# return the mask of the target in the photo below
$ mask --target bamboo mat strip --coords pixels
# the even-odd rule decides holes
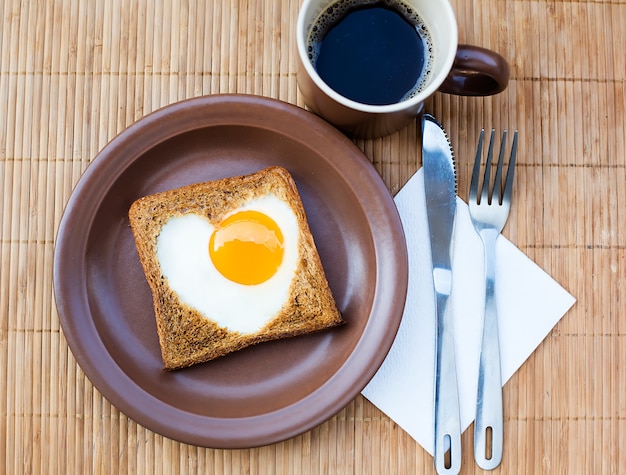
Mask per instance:
[[[294,439],[266,447],[234,451],[203,449],[172,441],[135,424],[104,399],[85,377],[65,343],[54,304],[51,273],[56,230],[70,193],[93,157],[115,135],[142,116],[173,102],[198,95],[231,92],[260,94],[304,106],[297,89],[294,25],[300,3],[287,0],[179,1],[73,1],[59,2],[5,0],[0,6],[0,388],[0,473],[433,473],[432,459],[390,419],[360,396],[324,424]],[[459,194],[466,197],[472,158],[480,128],[518,128],[521,139],[515,196],[516,201],[504,234],[578,298],[578,302],[504,388],[506,449],[502,467],[496,473],[618,473],[626,464],[626,379],[622,370],[626,358],[626,327],[622,291],[626,282],[626,244],[623,231],[626,200],[625,40],[626,4],[621,1],[545,1],[453,0],[462,41],[497,49],[510,59],[512,78],[508,90],[490,99],[436,95],[425,104],[447,127],[459,159]],[[420,166],[419,130],[416,123],[386,138],[356,141],[394,194]],[[473,464],[471,430],[463,434],[463,473],[483,473]]]

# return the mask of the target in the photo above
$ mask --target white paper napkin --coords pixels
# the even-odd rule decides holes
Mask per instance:
[[[394,343],[382,366],[362,394],[406,431],[432,455],[434,448],[434,426],[435,308],[431,272],[432,268],[424,192],[423,172],[421,168],[398,193],[395,200],[406,235],[409,263],[408,295],[402,321]],[[575,301],[573,297],[509,241],[500,236],[496,249],[496,301],[498,312],[503,384],[513,375]],[[478,366],[482,326],[482,314],[484,305],[483,250],[480,237],[475,233],[466,203],[458,198],[453,251],[453,282],[451,301],[454,323],[455,345],[462,431],[466,430],[475,417]],[[512,205],[523,206],[522,202]]]

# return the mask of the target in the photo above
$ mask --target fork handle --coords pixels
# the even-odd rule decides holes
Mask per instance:
[[[480,357],[476,412],[474,432],[474,457],[477,464],[484,470],[491,470],[496,468],[501,462],[503,450],[503,421],[502,388],[498,325],[495,295],[495,245],[499,233],[495,232],[490,233],[482,232],[482,236],[485,250],[485,271],[486,287],[483,332]]]

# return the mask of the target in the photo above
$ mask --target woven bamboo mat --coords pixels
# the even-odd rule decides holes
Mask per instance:
[[[61,214],[75,184],[96,153],[120,131],[152,110],[188,97],[225,92],[260,94],[303,106],[296,84],[294,28],[299,2],[286,0],[189,0],[185,1],[113,0],[30,1],[0,0],[0,473],[34,473],[287,473],[432,473],[432,458],[391,420],[360,396],[326,423],[292,440],[256,449],[231,451],[196,448],[161,437],[134,423],[102,397],[83,374],[67,346],[56,313],[51,279],[55,236]],[[504,233],[579,300],[504,389],[505,457],[498,473],[617,473],[626,466],[626,330],[624,291],[626,280],[626,221],[620,209],[626,207],[626,54],[626,3],[622,0],[604,1],[454,0],[462,41],[496,49],[511,61],[512,77],[508,90],[493,98],[464,98],[436,95],[426,105],[448,128],[459,159],[460,195],[467,196],[469,164],[480,128],[518,128],[521,139],[516,189],[517,201]],[[420,165],[416,123],[389,137],[356,143],[376,166],[391,191],[396,193]],[[478,473],[469,449],[464,452],[463,473]],[[472,445],[472,428],[463,435],[464,448]]]

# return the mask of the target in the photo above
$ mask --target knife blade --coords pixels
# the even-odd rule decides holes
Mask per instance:
[[[446,133],[433,116],[425,113],[422,117],[422,163],[424,171],[424,184],[433,268],[432,273],[436,307],[436,343],[434,448],[435,467],[439,474],[459,473],[461,462],[461,437],[460,416],[454,347],[452,316],[449,301],[452,288],[452,272],[451,268],[454,225],[456,210],[456,174],[453,151]]]

